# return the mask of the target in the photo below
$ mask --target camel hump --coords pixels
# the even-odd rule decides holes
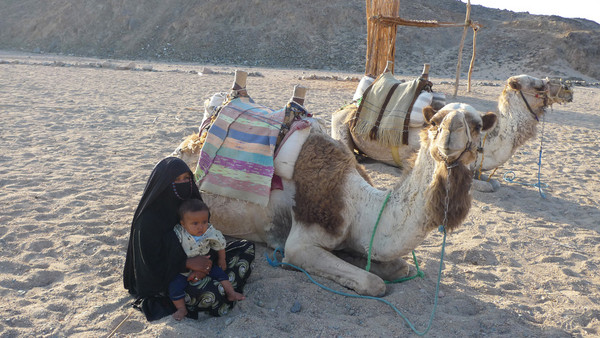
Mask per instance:
[[[328,233],[336,234],[343,225],[344,219],[342,213],[344,204],[342,188],[350,171],[356,169],[357,163],[353,155],[345,145],[325,134],[314,132],[308,136],[302,148],[295,166],[293,178],[296,188],[294,212],[296,219],[308,225],[317,224],[325,229]]]
[[[297,159],[302,148],[311,131],[311,123],[307,120],[297,120],[291,125],[290,129],[285,136],[277,148],[275,153],[274,162],[275,174],[281,177],[281,178],[291,180],[293,177],[294,169]]]

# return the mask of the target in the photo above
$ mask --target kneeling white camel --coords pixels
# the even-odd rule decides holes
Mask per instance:
[[[420,148],[413,167],[392,191],[382,191],[372,187],[364,177],[364,172],[347,147],[324,133],[312,132],[301,149],[291,180],[283,180],[283,190],[273,190],[267,207],[218,195],[203,193],[202,197],[211,209],[211,223],[226,235],[262,242],[273,248],[284,247],[285,262],[301,267],[310,273],[330,279],[363,295],[382,296],[386,289],[384,281],[405,277],[409,271],[409,266],[402,258],[422,242],[428,233],[446,221],[447,230],[451,230],[459,226],[468,213],[471,205],[470,189],[473,177],[469,165],[475,160],[481,132],[492,128],[497,118],[492,112],[482,116],[470,106],[462,104],[452,104],[436,112],[430,107],[424,109],[425,119],[430,125],[421,132]],[[382,213],[374,238],[372,253],[372,267],[369,273],[364,268],[369,244],[378,215],[389,193],[389,200]]]
[[[538,125],[546,112],[547,107],[555,103],[561,103],[572,102],[573,94],[571,87],[545,79],[540,79],[526,75],[517,75],[509,78],[498,100],[498,120],[497,125],[482,136],[480,147],[482,149],[477,160],[473,165],[478,177],[481,172],[493,170],[505,163],[512,157],[516,150],[536,135]],[[477,182],[477,189],[485,191],[492,189],[486,182]],[[496,184],[496,188],[500,185]]]

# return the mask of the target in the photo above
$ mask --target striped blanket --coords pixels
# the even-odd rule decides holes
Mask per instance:
[[[277,137],[283,121],[285,109],[274,111],[256,103],[249,97],[238,97],[233,99],[221,108],[216,119],[210,128],[205,142],[201,150],[198,164],[196,168],[195,177],[200,185],[200,190],[228,197],[249,201],[264,206],[268,204],[271,188],[271,183],[274,173],[273,158]]]

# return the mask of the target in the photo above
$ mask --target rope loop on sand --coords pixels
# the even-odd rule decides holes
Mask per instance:
[[[537,187],[540,195],[545,200],[546,196],[543,189],[547,189],[549,187],[547,183],[541,182],[541,170],[542,164],[543,144],[544,134],[545,118],[544,114],[542,117],[542,130],[540,136],[540,145],[537,166],[538,164],[537,183],[532,184],[530,183],[526,183],[515,181],[516,175],[513,171],[507,171],[503,176],[504,181],[510,183],[517,183],[522,185],[527,186]]]
[[[439,296],[439,288],[441,280],[446,242],[447,233],[446,228],[448,221],[450,178],[450,173],[452,169],[448,167],[448,178],[446,181],[446,194],[444,202],[444,218],[442,223],[438,229],[443,235],[440,262],[435,290],[434,303],[432,311],[429,318],[428,324],[424,331],[418,331],[408,318],[391,303],[383,298],[377,297],[352,294],[335,290],[321,284],[312,278],[308,272],[301,268],[292,264],[278,261],[277,254],[280,253],[283,259],[284,255],[282,248],[276,248],[273,254],[273,260],[265,253],[266,258],[269,264],[274,267],[285,265],[293,268],[304,273],[313,283],[323,289],[339,295],[355,298],[370,299],[376,300],[384,303],[392,308],[399,316],[403,318],[406,323],[413,331],[417,335],[422,336],[426,334],[431,328],[437,307]],[[390,197],[391,193],[389,191],[385,199],[376,222],[370,242],[368,262],[366,270],[368,271],[370,267],[370,262],[371,248],[376,229],[384,209]],[[418,276],[424,276],[424,273],[420,270],[413,249],[413,256],[417,269],[417,275],[404,280],[412,279]]]
[[[284,251],[280,248],[276,248],[274,251],[272,260],[265,252],[266,261],[273,267],[277,267],[285,265],[295,269],[305,274],[311,282],[323,289],[332,292],[332,293],[348,297],[366,299],[370,299],[382,302],[392,308],[407,324],[416,335],[423,336],[431,329],[438,302],[439,288],[441,279],[441,275],[443,267],[443,261],[446,242],[446,232],[445,227],[441,224],[440,229],[443,234],[443,238],[440,263],[437,281],[435,290],[434,305],[427,326],[424,331],[418,331],[408,318],[389,301],[380,297],[357,295],[335,290],[321,284],[312,278],[312,277],[308,272],[301,268],[290,263],[280,262],[277,258],[278,252],[283,259],[284,255]]]
[[[530,183],[522,182],[516,180],[516,174],[512,170],[506,171],[503,176],[503,180],[508,183],[514,183],[519,184],[525,186],[529,186],[538,188],[541,196],[546,199],[543,189],[547,189],[549,187],[548,184],[540,181],[539,174],[538,177],[538,182],[534,183]]]

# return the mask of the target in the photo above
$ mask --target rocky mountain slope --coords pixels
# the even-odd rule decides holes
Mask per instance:
[[[365,0],[315,0],[309,1],[287,0],[208,0],[204,1],[180,0],[157,0],[137,1],[131,0],[81,1],[59,0],[5,0],[0,2],[0,49],[47,53],[59,53],[106,58],[147,59],[255,66],[325,69],[364,72],[366,45]],[[600,25],[588,20],[534,15],[472,6],[472,19],[483,25],[477,36],[477,52],[474,76],[483,69],[493,77],[503,79],[518,72],[589,80],[600,79]],[[396,47],[396,74],[414,74],[420,72],[423,63],[430,62],[434,76],[454,76],[462,28],[415,28],[399,26]],[[463,22],[466,5],[458,0],[401,1],[400,16],[404,18],[456,22]],[[464,73],[468,69],[472,47],[472,30],[467,36],[462,64]]]

